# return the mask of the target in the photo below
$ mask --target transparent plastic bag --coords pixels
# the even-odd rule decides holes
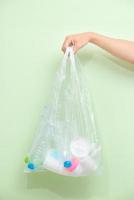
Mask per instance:
[[[68,47],[65,53],[60,71],[58,72],[57,77],[51,99],[48,106],[44,109],[38,135],[34,142],[30,151],[25,159],[25,172],[33,172],[44,171],[48,170],[62,175],[69,176],[85,176],[98,171],[100,164],[100,156],[101,148],[96,130],[95,122],[88,91],[85,84],[82,76],[76,65],[76,62],[72,48]]]

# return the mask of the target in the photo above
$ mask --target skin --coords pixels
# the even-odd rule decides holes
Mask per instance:
[[[119,39],[112,38],[96,33],[90,32],[86,32],[84,33],[76,34],[67,36],[64,41],[62,48],[63,52],[65,52],[67,47],[69,46],[73,46],[74,53],[75,53],[81,48],[90,43],[94,44],[105,50],[115,56],[130,63],[134,64],[134,41],[130,41]]]

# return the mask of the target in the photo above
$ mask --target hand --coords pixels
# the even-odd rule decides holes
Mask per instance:
[[[75,54],[80,48],[81,48],[87,44],[89,42],[91,42],[92,38],[92,33],[90,32],[85,32],[87,33],[83,33],[72,35],[67,36],[64,41],[62,48],[62,51],[65,53],[67,47],[72,46],[73,46],[73,50]]]

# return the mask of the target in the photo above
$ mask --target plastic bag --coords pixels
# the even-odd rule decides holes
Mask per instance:
[[[58,73],[51,99],[48,106],[44,109],[42,118],[38,134],[28,155],[25,159],[25,172],[33,172],[44,171],[48,170],[62,175],[71,176],[84,176],[93,173],[97,172],[100,165],[100,156],[101,148],[96,130],[93,111],[92,112],[91,103],[89,97],[88,91],[81,75],[81,74],[76,66],[76,62],[72,48],[68,47],[65,53],[60,71]]]

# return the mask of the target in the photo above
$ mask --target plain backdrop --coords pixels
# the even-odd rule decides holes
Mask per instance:
[[[0,112],[1,116],[0,121],[0,200],[87,200],[134,200],[134,65],[122,61],[112,56],[104,51],[93,45],[88,45],[79,51],[78,55],[83,65],[83,71],[88,75],[88,79],[87,83],[91,92],[98,131],[100,135],[103,148],[103,161],[102,174],[97,177],[73,178],[59,176],[51,173],[37,174],[31,174],[27,175],[23,173],[24,164],[23,159],[31,146],[40,120],[40,115],[43,108],[51,91],[51,87],[62,58],[61,46],[65,36],[66,35],[79,32],[92,31],[104,34],[113,37],[134,40],[134,0],[128,0],[49,0],[0,0]]]

